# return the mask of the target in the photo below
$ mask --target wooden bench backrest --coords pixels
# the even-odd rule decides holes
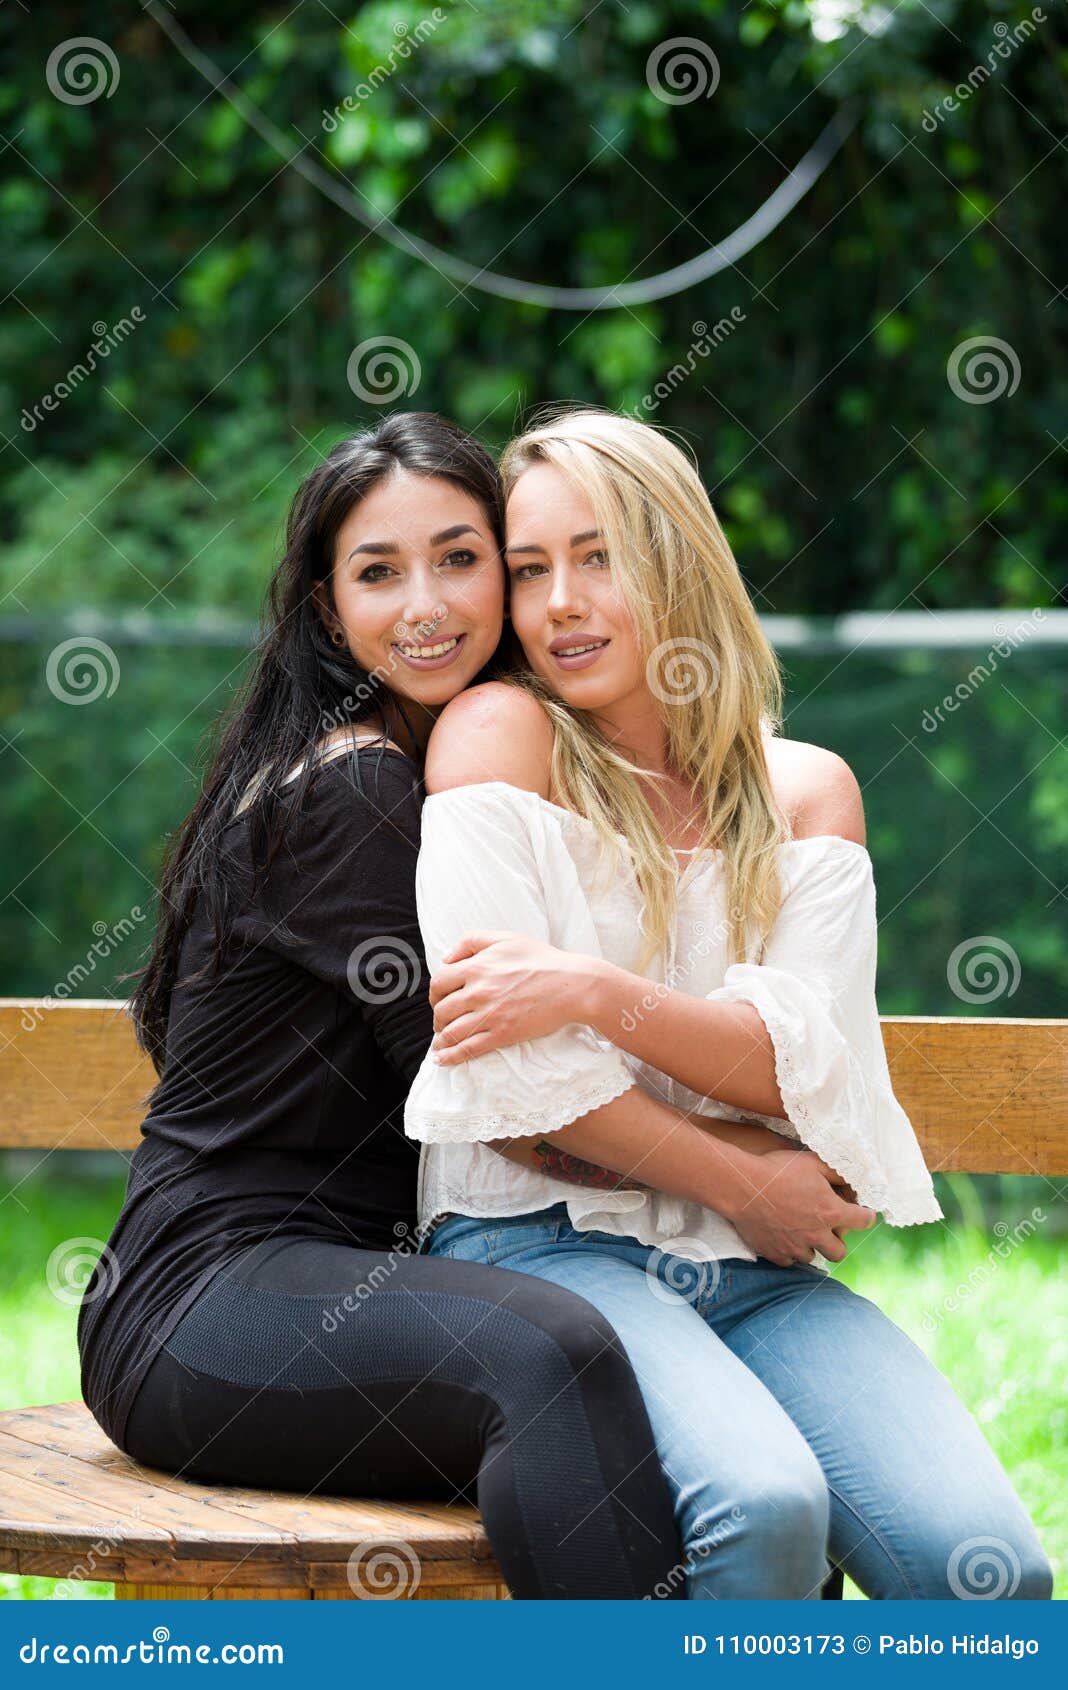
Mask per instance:
[[[932,1171],[1068,1175],[1068,1020],[883,1017],[881,1025],[895,1094],[911,1121]],[[132,1150],[140,1141],[139,1125],[156,1075],[137,1045],[126,1007],[108,1000],[55,1001],[0,999],[0,1147]]]

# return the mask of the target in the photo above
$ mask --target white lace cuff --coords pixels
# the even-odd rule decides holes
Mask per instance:
[[[404,1128],[408,1137],[425,1142],[465,1143],[550,1133],[613,1100],[635,1084],[635,1077],[618,1052],[586,1028],[568,1026],[547,1037],[514,1045],[455,1065],[440,1066],[426,1055],[405,1104]]]
[[[765,965],[737,964],[728,969],[724,985],[708,995],[711,1000],[750,1002],[764,1022],[774,1049],[776,1080],[787,1118],[804,1144],[836,1169],[856,1192],[858,1201],[879,1211],[890,1226],[914,1225],[943,1217],[912,1128],[883,1075],[886,1060],[876,1019],[880,1058],[872,1049],[866,1053],[871,1075],[865,1071],[863,1054],[852,1048],[837,1026],[824,997],[796,977]]]

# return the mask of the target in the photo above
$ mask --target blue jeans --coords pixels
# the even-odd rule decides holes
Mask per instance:
[[[832,1560],[872,1599],[1050,1598],[1053,1576],[1033,1524],[975,1421],[919,1347],[872,1303],[820,1269],[735,1258],[700,1264],[615,1235],[572,1228],[563,1201],[536,1213],[503,1218],[453,1216],[437,1226],[426,1252],[537,1276],[576,1291],[604,1314],[619,1335],[637,1377],[673,1500],[686,1561],[676,1571],[691,1598],[818,1598]]]

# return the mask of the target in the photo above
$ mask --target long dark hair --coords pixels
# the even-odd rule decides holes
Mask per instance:
[[[315,770],[311,750],[325,729],[359,723],[381,712],[386,697],[407,723],[402,702],[354,659],[346,646],[335,647],[313,600],[313,584],[324,581],[332,605],[333,541],[352,507],[396,468],[452,482],[480,503],[499,546],[503,546],[503,505],[499,478],[491,456],[479,442],[442,417],[421,411],[390,415],[374,429],[338,443],[300,485],[287,517],[285,552],[268,585],[257,658],[235,700],[212,731],[209,768],[195,806],[168,843],[160,879],[158,916],[152,946],[143,969],[122,977],[140,979],[129,1003],[138,1041],[162,1077],[171,997],[177,981],[181,948],[199,899],[203,899],[214,932],[212,967],[218,970],[237,910],[237,866],[223,847],[222,835],[256,776],[255,798],[248,811],[253,863],[265,871],[279,846],[290,816],[299,807]],[[503,667],[499,655],[481,671],[481,679]],[[283,776],[300,760],[301,774],[282,787]]]

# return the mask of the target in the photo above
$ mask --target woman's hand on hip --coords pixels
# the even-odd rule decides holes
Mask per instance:
[[[548,1035],[571,1023],[585,1021],[589,992],[597,960],[583,954],[562,951],[540,940],[512,932],[478,931],[465,936],[444,958],[441,967],[431,976],[429,996],[434,1012],[435,1036],[430,1047],[435,1059],[445,1065],[453,1065],[518,1042]]]

